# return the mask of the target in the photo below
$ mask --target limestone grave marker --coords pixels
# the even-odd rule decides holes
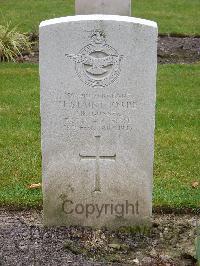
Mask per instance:
[[[124,16],[131,16],[131,0],[76,0],[75,3],[75,11],[77,15],[81,15],[98,14],[119,15]]]
[[[106,15],[89,15],[66,17],[45,21],[40,24],[40,74],[41,96],[42,156],[44,215],[44,224],[49,225],[77,225],[98,227],[105,226],[113,228],[123,226],[132,226],[148,222],[151,216],[152,208],[152,182],[154,139],[155,109],[157,53],[157,26],[155,22],[129,17]]]

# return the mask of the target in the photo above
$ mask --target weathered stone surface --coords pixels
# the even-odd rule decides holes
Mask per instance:
[[[156,23],[149,21],[128,17],[100,15],[91,15],[60,18],[42,22],[40,26],[40,67],[41,101],[42,143],[43,185],[44,203],[44,220],[46,225],[84,225],[97,227],[104,226],[112,227],[131,226],[148,221],[152,211],[152,178],[154,139],[155,98],[156,78],[156,52],[157,28]]]
[[[116,15],[127,16],[131,16],[131,0],[76,0],[75,3],[75,13],[78,15],[101,14]]]

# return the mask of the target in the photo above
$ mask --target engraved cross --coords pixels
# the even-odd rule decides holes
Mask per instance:
[[[95,187],[94,192],[100,192],[101,190],[100,173],[100,168],[99,166],[100,160],[116,160],[116,154],[112,155],[101,155],[99,154],[100,142],[100,137],[102,136],[95,136],[96,142],[96,155],[85,155],[79,154],[81,160],[95,160],[95,166],[96,170],[95,177]]]

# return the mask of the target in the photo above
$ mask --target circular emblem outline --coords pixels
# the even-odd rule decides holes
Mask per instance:
[[[115,81],[119,76],[121,70],[120,65],[123,56],[118,54],[116,50],[112,47],[106,43],[105,36],[103,32],[99,30],[92,31],[91,39],[91,43],[81,49],[77,55],[70,54],[66,54],[66,56],[75,61],[75,69],[77,74],[81,81],[90,86],[95,87],[104,87],[109,85]]]

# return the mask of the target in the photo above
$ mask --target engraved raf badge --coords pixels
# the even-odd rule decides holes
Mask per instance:
[[[90,86],[95,87],[104,87],[109,85],[117,79],[120,73],[120,64],[123,56],[118,54],[116,50],[107,44],[106,43],[105,34],[99,30],[94,30],[91,35],[91,42],[86,46],[82,49],[80,51],[77,55],[71,54],[66,54],[67,57],[74,60],[76,72],[81,81]]]

